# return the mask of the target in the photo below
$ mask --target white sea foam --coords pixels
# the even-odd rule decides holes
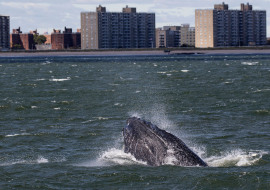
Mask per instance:
[[[19,164],[24,164],[27,162],[24,160],[15,160],[17,161],[12,161],[0,163],[0,166],[7,166]]]
[[[93,117],[93,118],[101,121],[102,120],[109,120],[111,118],[103,117]]]
[[[84,124],[92,122],[94,120],[89,120],[82,122],[82,124]]]
[[[71,80],[71,78],[69,77],[61,79],[56,79],[54,78],[49,80],[55,82],[59,82]]]
[[[99,159],[103,161],[104,162],[110,162],[114,163],[118,165],[122,165],[139,164],[147,164],[141,161],[136,160],[136,158],[129,153],[128,154],[124,152],[124,151],[120,149],[113,148],[106,151],[101,155]]]
[[[227,81],[225,82],[223,83],[225,84],[232,84],[234,82]]]
[[[11,134],[9,135],[4,136],[6,137],[13,137],[21,135],[19,134]]]
[[[142,116],[140,113],[136,112],[130,112],[128,113],[130,117],[134,117],[141,118]]]
[[[159,74],[166,74],[168,72],[156,72]]]
[[[255,164],[261,159],[263,155],[268,154],[267,152],[263,151],[255,151],[245,152],[241,150],[232,150],[234,151],[227,152],[220,156],[212,156],[208,158],[201,158],[211,167],[233,167],[238,166],[236,167],[250,166]],[[101,153],[98,158],[94,160],[81,163],[75,166],[92,167],[100,167],[116,165],[147,165],[147,163],[136,159],[134,156],[129,153],[125,153],[122,149],[112,148],[108,150]],[[173,149],[168,149],[168,156],[164,159],[163,165],[174,165],[177,160],[174,155]],[[46,162],[46,158],[42,161]],[[196,153],[200,156],[200,154]]]
[[[263,151],[250,151],[246,152],[242,150],[238,149],[236,150],[231,150],[233,151],[223,153],[221,156],[213,156],[205,159],[206,162],[212,167],[220,167],[243,166],[249,166],[254,164],[259,161],[262,157],[263,155],[268,154],[267,152]]]
[[[124,105],[121,103],[115,103],[114,106],[118,106],[122,107]]]
[[[49,163],[49,160],[43,157],[44,156],[40,156],[36,159],[21,159],[11,160],[6,162],[0,163],[0,166],[7,166],[19,164],[42,164]]]
[[[268,88],[266,89],[256,89],[258,90],[252,92],[256,93],[261,92],[265,92],[270,91],[270,89]]]
[[[136,158],[130,154],[125,153],[123,150],[115,148],[114,148],[109,149],[109,150],[102,152],[98,158],[94,160],[81,163],[76,165],[76,166],[89,167],[99,167],[103,166],[120,165],[132,165],[137,164],[146,165],[146,163],[141,161],[136,160]]]
[[[22,133],[20,134],[11,134],[4,136],[6,137],[10,137],[23,136],[27,136],[32,134],[26,133]]]
[[[258,64],[260,62],[243,62],[240,64],[244,65],[253,66]]]
[[[42,81],[47,80],[43,78],[41,79],[37,79],[34,81]]]
[[[39,164],[48,163],[49,161],[49,160],[41,156],[35,161]]]
[[[121,77],[119,78],[123,81],[132,81],[134,79],[132,78],[125,78]]]
[[[120,84],[113,83],[109,83],[110,86],[119,86]]]
[[[42,63],[40,64],[42,65],[46,65],[52,63],[50,61],[46,61]]]
[[[195,151],[197,155],[203,159],[210,167],[237,167],[250,166],[256,164],[260,160],[261,160],[263,155],[268,154],[267,152],[263,151],[252,151],[246,152],[242,150],[235,150],[228,152],[223,153],[223,154],[218,156],[204,157],[205,151],[199,148]],[[89,167],[102,167],[116,165],[147,165],[147,163],[136,159],[134,156],[129,153],[125,153],[122,149],[115,148],[111,148],[103,152],[94,160],[83,162],[79,164],[76,164],[76,166]],[[163,165],[174,165],[178,161],[174,155],[174,151],[170,148],[167,152],[168,154],[163,163]],[[39,160],[46,162],[46,159]]]
[[[55,89],[58,91],[68,91],[68,89]]]

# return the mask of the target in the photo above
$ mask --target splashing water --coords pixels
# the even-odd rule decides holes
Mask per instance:
[[[148,121],[149,121],[160,128],[169,131],[175,131],[175,127],[174,123],[169,120],[166,114],[166,110],[164,105],[156,104],[148,110],[147,110],[140,112],[132,111],[128,113],[130,117],[135,117],[142,118]]]
[[[207,157],[206,154],[207,151],[205,147],[199,146],[195,144],[189,140],[186,142],[187,139],[184,139],[186,144],[200,157],[211,167],[230,167],[237,166],[239,167],[244,166],[248,166],[256,164],[260,160],[261,160],[263,155],[268,154],[267,152],[259,150],[246,152],[240,149],[233,150],[228,152],[221,153],[221,156],[215,156]],[[149,120],[156,125],[161,128],[170,131],[175,135],[179,137],[181,136],[183,137],[182,131],[180,136],[179,133],[179,129],[176,129],[174,124],[166,117],[164,107],[160,106],[157,107],[150,112],[144,113],[131,112],[128,114],[132,117],[146,118],[150,118]],[[164,165],[174,165],[173,163],[175,159],[170,150],[169,155],[164,162]],[[110,153],[110,157],[107,157],[107,159],[114,157],[111,151]],[[133,161],[136,160],[134,157],[132,157]],[[127,156],[126,159],[130,159]],[[153,110],[158,110],[154,112]],[[131,156],[133,155],[128,155]]]
[[[136,159],[134,156],[129,153],[125,153],[123,150],[119,149],[112,148],[107,151],[103,153],[99,159],[100,159],[106,162],[110,162],[114,163],[118,165],[124,165],[141,164],[147,164],[141,161],[137,160]]]
[[[45,158],[41,156],[35,161],[39,164],[48,163],[49,162],[48,159]]]
[[[32,164],[42,164],[49,163],[49,160],[48,159],[43,157],[44,156],[40,156],[36,159],[20,159],[12,160],[2,163],[0,163],[0,166],[9,166],[19,164],[29,165]]]
[[[240,166],[250,166],[255,164],[261,159],[263,155],[268,154],[267,152],[263,151],[255,151],[245,152],[242,150],[238,149],[229,152],[225,152],[223,155],[219,156],[214,156],[207,158],[206,157],[206,162],[212,167],[225,167]]]
[[[255,164],[262,159],[262,156],[269,153],[262,151],[255,151],[245,152],[239,149],[227,152],[220,156],[212,156],[207,158],[203,158],[207,163],[210,167],[237,167],[250,166]],[[77,165],[77,166],[88,167],[102,167],[120,165],[147,165],[147,163],[136,159],[134,156],[129,153],[125,153],[122,149],[112,148],[104,152],[95,160],[89,162],[85,162]],[[169,154],[164,161],[163,165],[175,165],[175,158],[173,155],[173,150],[169,150]],[[203,154],[201,151],[198,155]]]
[[[258,64],[260,62],[243,62],[240,64],[244,65],[253,66]]]
[[[189,140],[186,142],[184,138],[184,142],[200,157],[211,167],[232,167],[236,166],[239,167],[246,166],[250,166],[255,164],[262,159],[263,155],[268,154],[267,152],[259,150],[251,151],[245,151],[238,149],[221,153],[221,155],[215,155],[208,158],[206,153],[207,151],[206,147],[195,144]],[[118,139],[116,144],[111,148],[106,151],[102,152],[95,160],[90,161],[79,164],[76,166],[93,167],[111,166],[118,165],[147,165],[147,163],[136,159],[134,156],[129,153],[125,153],[123,149],[118,147],[122,147],[122,139],[120,143],[119,138]],[[183,131],[180,136],[179,128],[176,128],[174,124],[169,120],[165,114],[166,113],[164,107],[160,106],[155,106],[155,108],[150,111],[142,112],[141,113],[134,111],[128,113],[130,117],[144,118],[151,121],[152,123],[165,130],[172,131],[171,133],[179,137],[179,136],[183,137]],[[168,150],[168,155],[164,161],[164,165],[174,165],[176,159],[173,155],[173,150]]]
[[[137,112],[129,112],[129,117],[134,117],[141,118],[143,116]]]
[[[115,148],[112,148],[108,150],[103,152],[97,159],[89,162],[84,162],[77,165],[77,166],[90,167],[103,167],[117,165],[134,165],[138,164],[142,165],[146,165],[146,163],[141,161],[136,160],[136,158],[132,155],[128,153],[125,153],[123,150]]]

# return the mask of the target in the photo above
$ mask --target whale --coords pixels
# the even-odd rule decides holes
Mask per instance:
[[[186,145],[182,140],[170,133],[157,127],[157,126],[145,120],[136,117],[132,117],[126,120],[126,125],[123,129],[124,145],[124,152],[129,153],[134,156],[137,160],[142,161],[148,165],[151,166],[172,165],[188,167],[196,166],[200,166],[205,167],[209,165],[205,162]]]

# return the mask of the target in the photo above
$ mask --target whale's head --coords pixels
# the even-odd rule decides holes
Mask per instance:
[[[167,147],[165,143],[160,137],[161,134],[162,136],[163,130],[161,130],[156,126],[151,123],[136,117],[132,117],[127,120],[127,123],[123,130],[124,141],[125,147],[125,152],[128,152],[135,156],[136,159],[141,159],[139,160],[145,161],[150,165],[160,165],[163,163],[161,163],[165,156],[167,152]]]
[[[144,161],[149,165],[154,166],[158,166],[171,162],[176,165],[183,166],[207,166],[207,164],[191,150],[186,146],[184,142],[177,137],[169,133],[164,130],[160,129],[155,125],[151,123],[136,117],[132,117],[127,120],[127,123],[123,130],[125,152],[130,153],[138,160]]]
[[[139,118],[135,117],[132,117],[127,120],[127,124],[125,128],[123,129],[124,135],[125,138],[125,135],[136,135],[134,134],[139,133],[140,136],[142,134],[140,133],[150,132],[154,133],[158,133],[160,135],[164,135],[162,134],[163,130],[161,130],[155,125],[150,122],[148,122]]]
[[[144,140],[146,136],[155,133],[162,133],[162,129],[161,131],[156,125],[154,125],[150,122],[148,122],[139,118],[135,117],[132,117],[127,120],[126,126],[123,130],[123,135],[125,139],[132,138],[137,138],[142,137]]]

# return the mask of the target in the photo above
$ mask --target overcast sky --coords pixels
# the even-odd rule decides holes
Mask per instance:
[[[22,32],[28,32],[31,30],[38,29],[38,33],[51,32],[53,28],[62,30],[66,26],[73,29],[73,31],[80,27],[80,12],[89,11],[94,11],[99,4],[106,7],[107,11],[114,12],[121,12],[123,7],[127,5],[130,7],[136,7],[138,12],[156,12],[156,27],[160,27],[166,25],[180,25],[188,22],[191,26],[195,26],[195,9],[213,9],[214,4],[219,4],[224,1],[212,0],[135,0],[61,0],[0,0],[0,15],[7,15],[11,17],[11,29],[21,27]],[[270,38],[270,0],[248,0],[249,4],[253,5],[253,9],[266,10],[268,14],[267,15],[268,35]],[[228,0],[224,3],[229,4],[229,9],[240,9],[240,3],[247,3],[246,1],[234,0]]]

